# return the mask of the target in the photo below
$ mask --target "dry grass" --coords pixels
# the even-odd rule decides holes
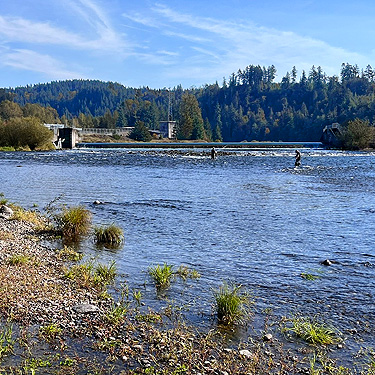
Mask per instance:
[[[0,230],[0,240],[6,241],[13,240],[15,238],[13,233],[3,230]]]
[[[26,210],[20,207],[16,206],[12,206],[13,212],[12,220],[14,220],[28,222],[41,227],[45,225],[43,220],[40,214],[34,211]]]
[[[67,237],[71,239],[75,239],[80,236],[87,234],[90,228],[91,222],[91,212],[82,206],[74,206],[76,207],[64,208],[61,214],[57,217],[58,225],[58,229],[62,232],[63,236]]]

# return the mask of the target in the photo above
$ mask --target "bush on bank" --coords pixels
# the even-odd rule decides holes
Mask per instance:
[[[370,147],[374,147],[375,141],[375,130],[374,126],[371,126],[368,121],[361,120],[357,118],[351,121],[348,121],[344,126],[342,137],[341,136],[342,147],[347,150],[361,150],[366,149]]]
[[[41,121],[34,117],[15,117],[6,121],[0,122],[0,147],[12,147],[16,149],[34,150],[43,149],[52,149],[53,147],[52,141],[53,137],[53,133],[39,122]]]

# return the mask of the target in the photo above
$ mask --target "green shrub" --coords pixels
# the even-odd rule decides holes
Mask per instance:
[[[242,285],[237,286],[232,284],[224,283],[218,290],[214,291],[215,305],[218,321],[223,324],[231,324],[236,322],[240,322],[248,313],[247,309],[250,303],[250,299],[249,295],[246,291],[241,293]]]
[[[165,287],[169,286],[173,276],[173,266],[171,265],[167,265],[166,263],[162,266],[159,265],[159,264],[154,267],[149,267],[149,273],[150,275],[153,279],[157,287]]]
[[[123,230],[114,224],[110,225],[105,227],[95,227],[94,230],[96,241],[99,244],[117,245],[121,244],[121,243],[123,239]]]
[[[91,222],[91,213],[87,209],[82,206],[74,206],[76,207],[64,208],[61,214],[57,215],[56,219],[59,231],[61,231],[62,235],[71,239],[75,239],[82,235],[87,234],[90,228]]]
[[[33,150],[38,149],[51,149],[53,145],[52,144],[53,132],[43,126],[38,118],[34,117],[14,117],[9,119],[6,123],[0,123],[0,146],[13,147],[17,149],[29,149]]]
[[[369,122],[357,118],[357,119],[348,122],[344,127],[343,133],[341,137],[342,144],[344,149],[353,150],[360,150],[368,148],[373,141],[374,143],[375,133],[375,127],[370,126]]]

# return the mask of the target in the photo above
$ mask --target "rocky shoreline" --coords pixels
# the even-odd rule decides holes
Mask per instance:
[[[301,350],[284,349],[284,344],[265,329],[264,333],[239,344],[228,343],[222,330],[200,332],[179,319],[166,318],[166,313],[154,311],[146,306],[142,306],[123,284],[112,286],[113,293],[92,279],[91,268],[79,261],[80,257],[68,257],[67,249],[54,245],[54,236],[42,229],[44,218],[31,215],[27,221],[15,216],[5,218],[0,216],[0,374],[167,374],[213,374],[217,375],[244,374],[353,374],[348,370],[344,372],[333,365],[326,371],[320,366],[319,372],[311,372],[311,353],[315,353],[315,348],[307,347]],[[78,281],[77,270],[88,272]],[[372,372],[360,372],[367,375]]]

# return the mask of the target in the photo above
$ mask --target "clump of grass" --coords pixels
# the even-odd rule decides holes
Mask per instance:
[[[26,210],[21,207],[12,205],[13,213],[12,220],[27,222],[40,226],[43,226],[44,224],[41,217],[39,213],[34,211]]]
[[[13,255],[7,259],[7,264],[11,265],[12,266],[23,265],[27,264],[30,260],[30,257],[26,255],[22,254],[15,254]]]
[[[6,205],[8,201],[7,198],[6,200],[3,193],[0,193],[0,206],[2,205]]]
[[[67,279],[74,281],[77,286],[81,288],[89,288],[94,286],[93,268],[93,264],[91,263],[83,263],[85,264],[74,265],[69,269],[65,272],[64,277]]]
[[[157,265],[153,267],[149,267],[149,273],[150,275],[153,279],[157,287],[162,288],[169,286],[173,277],[174,273],[173,272],[173,265],[167,265],[165,262],[163,266]]]
[[[74,265],[69,269],[65,272],[64,277],[75,282],[78,287],[89,289],[90,288],[96,288],[101,290],[113,282],[116,276],[116,268],[114,260],[110,265],[98,264],[95,268],[93,262],[88,262],[78,265]]]
[[[116,245],[120,245],[124,238],[122,229],[114,224],[110,224],[112,225],[95,227],[94,229],[94,233],[96,241],[96,243],[101,244]]]
[[[109,310],[105,315],[105,320],[109,323],[113,325],[118,325],[118,324],[123,322],[125,318],[128,311],[128,307],[127,304],[123,304],[122,303],[118,304],[112,304],[111,308]]]
[[[63,260],[72,261],[78,261],[82,259],[83,258],[83,254],[76,251],[71,247],[67,246],[63,246],[65,247],[59,251],[58,251],[57,255],[59,259]]]
[[[137,290],[133,290],[132,297],[133,295],[133,299],[135,302],[137,307],[140,307],[142,298],[142,294],[141,291]]]
[[[94,271],[94,277],[97,283],[101,285],[107,285],[111,284],[114,280],[117,274],[115,261],[112,261],[110,265],[100,264],[97,265]]]
[[[320,278],[319,276],[308,273],[301,273],[300,276],[304,279],[309,281],[313,281],[318,279]]]
[[[318,322],[316,319],[312,319],[308,317],[294,317],[286,322],[290,325],[286,325],[283,329],[284,332],[290,332],[296,336],[300,338],[306,342],[313,345],[325,345],[334,344],[340,342],[339,332],[335,328],[328,326],[323,323]]]
[[[242,285],[237,286],[233,284],[223,283],[218,290],[214,291],[215,305],[217,316],[220,323],[228,325],[229,324],[241,322],[248,314],[248,308],[250,304],[250,297],[248,291],[241,292]]]
[[[13,326],[11,325],[7,325],[1,330],[0,331],[0,363],[4,356],[13,351],[14,340],[12,338],[13,330]]]
[[[57,215],[56,219],[58,226],[58,230],[61,231],[62,235],[70,239],[77,239],[79,236],[87,234],[90,228],[91,222],[91,212],[82,206],[74,206],[76,207],[63,208],[62,212],[58,215]]]
[[[62,331],[61,327],[60,329],[56,324],[51,324],[49,325],[40,327],[39,329],[39,333],[45,340],[50,341],[56,339],[56,337],[60,335]]]
[[[187,266],[181,265],[178,269],[176,273],[179,276],[184,280],[188,279],[186,278],[197,279],[201,277],[201,276],[197,271],[193,269],[189,269]]]

